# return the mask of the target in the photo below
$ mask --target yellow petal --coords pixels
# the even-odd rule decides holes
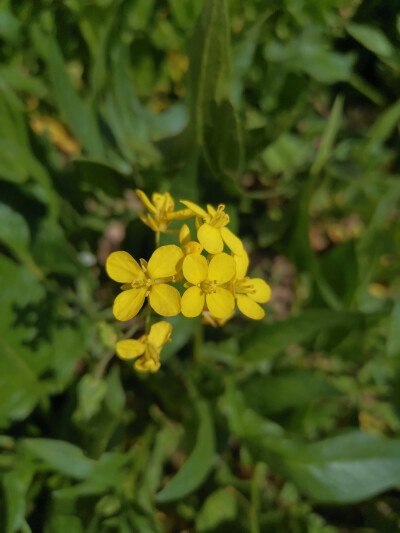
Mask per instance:
[[[263,308],[251,298],[248,296],[239,294],[236,296],[237,306],[242,313],[250,318],[257,320],[261,319],[265,316],[265,312]]]
[[[189,227],[188,228],[187,224],[183,224],[180,230],[179,235],[179,241],[181,246],[186,245],[191,239],[191,235]]]
[[[179,291],[175,288],[167,284],[153,284],[150,290],[149,301],[150,305],[154,310],[157,313],[162,316],[175,316],[180,312],[181,306],[181,299]]]
[[[206,294],[206,300],[207,306],[210,312],[214,317],[219,318],[226,318],[233,311],[234,307],[234,298],[231,292],[221,287],[217,287],[216,292],[211,294]]]
[[[216,209],[212,206],[213,205],[207,204],[207,209],[208,213],[212,216],[215,215],[216,211]]]
[[[195,317],[199,315],[202,311],[204,307],[205,298],[204,294],[200,288],[196,286],[193,286],[186,290],[182,297],[182,314],[187,317]]]
[[[161,365],[159,361],[154,361],[152,358],[148,359],[145,357],[140,357],[140,358],[136,360],[134,364],[134,368],[138,371],[145,372],[150,372],[152,373],[157,372]]]
[[[194,215],[191,209],[183,209],[176,211],[167,213],[166,215],[166,219],[169,220],[184,220],[193,217]]]
[[[196,285],[207,279],[208,266],[206,258],[201,255],[188,254],[184,259],[182,268],[183,274],[186,280],[187,280],[194,285]]]
[[[184,256],[182,249],[175,245],[165,245],[155,250],[149,261],[147,270],[148,274],[153,280],[173,276],[181,269],[181,261]]]
[[[249,263],[249,259],[248,255],[245,250],[241,255],[233,255],[234,260],[236,265],[236,279],[240,280],[246,276],[247,271]]]
[[[114,302],[113,309],[113,313],[116,319],[121,321],[125,321],[129,320],[134,317],[138,313],[142,306],[145,299],[146,292],[146,288],[141,288],[139,289],[132,289],[121,292],[116,298]]]
[[[209,217],[208,213],[206,211],[196,204],[192,202],[188,201],[180,200],[180,204],[181,203],[191,210],[193,213],[202,218],[208,219]]]
[[[225,253],[221,253],[214,256],[211,260],[209,264],[208,273],[208,280],[216,280],[218,284],[223,284],[228,282],[234,277],[236,269],[235,262],[232,256]]]
[[[270,299],[271,295],[271,289],[269,285],[262,279],[258,278],[250,279],[251,286],[252,285],[255,292],[250,294],[250,297],[254,300],[259,303],[265,303]]]
[[[174,207],[174,201],[170,194],[168,193],[160,194],[162,193],[153,193],[152,198],[153,203],[157,210],[160,211],[163,209],[165,211],[173,211]]]
[[[165,321],[161,321],[152,325],[148,337],[148,342],[159,348],[168,341],[172,331],[172,327],[171,324]]]
[[[145,352],[145,344],[138,340],[130,339],[128,340],[122,340],[116,343],[116,353],[120,358],[125,360],[135,358],[141,355]]]
[[[213,227],[206,222],[200,226],[197,232],[197,236],[199,241],[205,250],[210,253],[215,254],[223,252],[223,242],[220,229]]]
[[[243,254],[244,249],[241,240],[231,231],[226,227],[222,227],[220,230],[222,238],[228,247],[234,254],[239,255]]]
[[[159,229],[158,225],[155,221],[149,214],[139,213],[138,212],[139,217],[143,223],[149,227],[154,231],[159,231]]]
[[[142,190],[138,189],[136,189],[136,193],[139,198],[148,210],[152,212],[152,213],[156,213],[157,211],[153,204],[152,204],[147,196]]]
[[[108,256],[106,263],[106,270],[109,277],[115,281],[122,283],[128,283],[146,278],[137,261],[128,253],[123,251],[117,251],[119,252],[114,252]]]

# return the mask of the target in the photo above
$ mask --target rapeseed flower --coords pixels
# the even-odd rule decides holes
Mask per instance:
[[[123,292],[118,295],[114,301],[113,310],[114,315],[118,320],[125,321],[130,319],[138,313],[142,306],[146,297],[148,296],[150,305],[157,314],[164,316],[173,316],[179,314],[181,307],[181,298],[178,290],[167,283],[171,281],[175,281],[175,277],[181,270],[182,259],[184,255],[181,249],[175,245],[167,245],[156,249],[148,263],[141,258],[139,265],[129,253],[122,251],[114,252],[107,258],[106,269],[110,278],[125,285],[122,286]]]
[[[271,293],[270,287],[262,278],[250,278],[246,275],[249,263],[249,259],[247,254],[244,250],[241,255],[234,255],[234,261],[236,265],[236,274],[231,283],[231,288],[232,292],[235,297],[237,307],[243,314],[252,319],[259,320],[265,316],[265,310],[258,304],[265,303],[270,299]]]
[[[135,192],[139,198],[151,214],[147,214],[139,213],[139,216],[144,224],[148,225],[154,232],[171,233],[177,233],[177,230],[169,230],[167,229],[170,223],[174,220],[184,220],[193,216],[192,212],[188,209],[174,211],[175,203],[173,199],[169,193],[159,194],[161,193],[153,193],[151,201],[143,191],[138,188]]]
[[[170,336],[172,331],[172,327],[167,321],[161,321],[152,325],[148,335],[143,335],[137,340],[134,339],[122,340],[117,343],[116,348],[117,355],[122,359],[126,360],[135,359],[134,368],[139,371],[155,373],[161,367],[160,358],[160,353],[164,344],[170,341]]]
[[[198,227],[197,236],[200,243],[206,251],[212,254],[217,254],[223,252],[224,242],[234,254],[241,254],[243,251],[243,245],[239,238],[231,231],[226,227],[230,220],[229,216],[225,211],[225,206],[221,203],[216,210],[210,205],[207,205],[207,212],[202,208],[193,202],[181,200],[181,202],[199,218],[204,222]]]
[[[182,267],[183,274],[188,283],[184,285],[188,287],[182,297],[182,305],[181,303],[182,314],[187,317],[195,317],[202,313],[205,303],[211,315],[217,318],[222,319],[230,315],[234,308],[234,298],[231,291],[225,287],[231,281],[235,274],[235,262],[233,258],[224,252],[214,255],[208,264],[206,257],[199,255],[190,254],[185,257]]]

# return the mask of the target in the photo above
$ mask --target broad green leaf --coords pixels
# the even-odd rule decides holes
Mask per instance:
[[[197,400],[197,412],[199,420],[199,427],[195,447],[186,462],[168,484],[156,495],[156,503],[165,503],[183,498],[191,493],[203,484],[209,473],[214,459],[215,449],[215,439],[213,422],[209,408],[204,400]]]
[[[285,320],[275,322],[271,324],[263,324],[257,325],[250,329],[242,341],[243,354],[240,359],[244,362],[257,362],[271,359],[283,352],[292,344],[305,342],[314,338],[322,331],[332,329],[338,327],[344,327],[351,329],[358,325],[362,324],[363,317],[360,313],[330,311],[326,309],[319,310],[307,310],[297,317],[291,317]]]
[[[102,402],[107,392],[107,384],[104,380],[99,380],[90,374],[86,374],[80,381],[78,387],[78,407],[75,416],[82,421],[87,421],[100,411]]]
[[[283,429],[276,423],[261,417],[260,415],[247,406],[244,396],[240,389],[239,385],[233,381],[228,381],[224,395],[220,397],[218,407],[227,419],[230,431],[239,438],[259,440],[263,437],[279,436],[283,434]],[[263,387],[263,391],[266,389]]]
[[[271,172],[276,173],[283,173],[286,175],[291,175],[303,167],[309,161],[311,154],[311,148],[308,142],[304,141],[298,136],[288,133],[284,133],[264,150],[261,155],[262,158]]]
[[[347,25],[346,29],[349,34],[366,48],[379,56],[388,57],[393,54],[394,50],[392,45],[384,33],[380,28],[374,27],[369,25],[356,23],[353,22]]]
[[[95,462],[85,456],[82,450],[73,444],[60,440],[40,438],[34,439],[24,439],[20,441],[23,450],[25,450],[34,457],[40,460],[47,465],[50,469],[54,470],[74,479],[86,479],[92,474],[95,464]]]
[[[103,149],[102,142],[95,116],[93,111],[83,102],[73,86],[68,76],[60,49],[55,39],[49,36],[48,41],[48,53],[47,58],[54,94],[64,120],[65,120],[75,135],[82,143],[84,147],[91,156],[103,157]]]
[[[196,144],[203,147],[205,157],[217,179],[226,176],[236,178],[241,167],[243,147],[239,122],[236,112],[231,102],[231,87],[232,77],[229,38],[229,24],[226,0],[206,0],[202,11],[197,21],[191,45],[190,64],[190,82],[191,124],[194,129]]]
[[[51,527],[53,531],[57,531],[57,533],[72,533],[70,532],[79,533],[84,533],[84,527],[81,520],[78,516],[75,516],[67,514],[55,514],[51,520]]]
[[[359,432],[352,432],[341,436],[331,438],[308,445],[295,446],[291,451],[291,445],[281,456],[283,470],[296,484],[305,495],[318,502],[348,504],[364,500],[386,490],[397,487],[400,483],[400,443],[383,437]]]
[[[34,372],[20,356],[17,351],[8,342],[7,337],[0,337],[0,427],[6,426],[10,420],[22,420],[28,416],[37,404],[41,398],[44,398],[44,391]]]
[[[110,452],[103,454],[99,460],[90,462],[91,468],[85,476],[80,476],[69,474],[69,477],[74,477],[82,481],[71,486],[57,490],[54,494],[57,500],[68,500],[91,495],[100,495],[112,489],[115,493],[121,493],[124,489],[124,484],[127,478],[127,473],[126,469],[128,464],[132,464],[132,459],[131,454],[127,453]],[[62,473],[68,475],[66,471]],[[59,466],[55,465],[57,470]]]
[[[28,225],[24,217],[19,213],[6,204],[0,202],[0,241],[18,254],[22,252],[27,254],[27,250],[30,240],[30,233]]]
[[[322,398],[328,398],[340,395],[335,387],[326,380],[313,373],[299,370],[274,376],[256,376],[244,383],[240,383],[240,388],[246,400],[247,405],[258,412],[267,415],[280,412],[289,409],[294,409],[302,407]]]
[[[227,522],[235,521],[238,511],[238,499],[236,493],[228,488],[224,488],[216,491],[209,495],[205,501],[196,518],[196,529],[199,533],[216,531],[218,527]]]

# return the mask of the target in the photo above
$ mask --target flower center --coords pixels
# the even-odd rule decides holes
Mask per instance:
[[[225,226],[229,223],[230,219],[228,214],[224,212],[225,208],[225,204],[219,204],[217,209],[215,213],[214,214],[210,216],[210,220],[207,222],[212,226],[213,226],[217,228],[221,228]]]
[[[218,282],[217,280],[205,280],[199,284],[198,283],[198,287],[202,290],[203,293],[210,294],[216,293]]]
[[[244,294],[253,294],[256,292],[250,278],[249,277],[245,277],[245,278],[236,281],[234,287],[235,293]]]
[[[131,283],[131,287],[135,289],[144,288],[150,288],[151,286],[154,282],[152,279],[146,276],[146,278],[141,280],[133,281]]]

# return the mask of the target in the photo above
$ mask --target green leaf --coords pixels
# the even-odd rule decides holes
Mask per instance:
[[[68,124],[75,135],[81,142],[90,155],[101,157],[103,156],[103,149],[102,142],[97,123],[94,114],[81,99],[70,81],[59,46],[54,38],[48,36],[48,53],[47,58],[54,94],[64,120]]]
[[[212,466],[215,452],[215,439],[213,421],[208,406],[204,400],[198,400],[196,404],[199,421],[199,427],[195,446],[191,454],[185,463],[171,481],[156,495],[156,503],[164,503],[177,500],[185,497],[201,486],[207,477]]]
[[[35,439],[23,439],[20,443],[22,447],[34,457],[40,460],[52,469],[65,475],[77,479],[87,479],[92,473],[95,462],[85,456],[82,450],[76,446],[64,441],[40,438]]]
[[[319,332],[339,327],[345,327],[350,329],[362,323],[363,318],[360,313],[344,312],[338,312],[325,309],[319,310],[309,310],[297,317],[293,317],[270,324],[261,324],[254,327],[247,333],[242,341],[242,353],[241,360],[244,362],[257,362],[271,359],[278,355],[287,349],[291,344],[304,342],[316,337]]]
[[[382,30],[372,26],[351,22],[353,23],[348,24],[346,28],[347,32],[356,40],[366,48],[379,56],[388,57],[393,54],[394,50],[392,45]]]
[[[75,533],[84,533],[84,528],[82,522],[80,518],[76,516],[70,515],[56,514],[51,519],[51,531],[57,531],[57,533],[71,533],[72,530]]]
[[[334,143],[341,124],[343,111],[343,98],[339,95],[336,99],[329,117],[326,128],[322,137],[320,145],[315,159],[311,169],[311,173],[318,174],[326,163],[331,155]]]
[[[0,241],[18,253],[22,252],[26,253],[30,240],[30,233],[28,225],[25,219],[21,214],[14,210],[6,204],[0,202]]]
[[[388,356],[393,356],[400,357],[400,301],[400,297],[398,297],[395,302],[393,308],[390,320],[387,341],[387,352]]]
[[[353,239],[346,242],[338,244],[329,251],[323,255],[319,263],[320,267],[320,271],[324,279],[337,297],[347,309],[349,307],[358,285],[358,259],[356,251],[356,241]],[[346,264],[346,268],[342,267]]]
[[[20,461],[16,469],[10,472],[5,473],[2,477],[2,484],[4,492],[6,508],[6,533],[13,533],[22,530],[22,525],[26,511],[26,498],[27,492],[34,474],[34,470],[32,465]]]
[[[205,501],[196,518],[196,530],[200,533],[211,531],[216,531],[218,527],[225,523],[235,520],[238,512],[238,501],[237,496],[233,490],[229,488],[223,488],[212,493]]]
[[[9,343],[7,337],[0,337],[0,427],[6,426],[9,420],[21,420],[27,417],[34,408],[40,399],[44,397],[44,391],[35,374]]]
[[[86,374],[80,381],[78,387],[78,408],[75,414],[78,419],[83,421],[87,421],[100,411],[102,402],[107,392],[107,384],[104,380],[99,380],[90,374]]]
[[[212,171],[217,178],[228,176],[232,178],[237,177],[242,164],[243,147],[239,122],[236,112],[231,102],[231,89],[232,77],[229,38],[229,26],[227,6],[226,0],[206,0],[203,10],[197,21],[191,46],[190,63],[190,88],[191,118],[197,145],[202,146],[205,157]]]
[[[239,438],[254,440],[258,440],[263,437],[280,436],[283,434],[283,429],[276,423],[261,417],[261,416],[246,405],[245,399],[238,384],[232,380],[229,380],[224,395],[220,397],[218,404],[219,409],[227,419],[230,431]],[[264,386],[261,391],[265,391]]]
[[[290,409],[295,409],[307,405],[316,400],[323,398],[327,398],[339,395],[339,392],[329,382],[313,373],[302,370],[298,370],[275,376],[256,376],[246,382],[239,385],[249,407],[265,415],[268,415]]]
[[[371,128],[368,133],[367,139],[363,148],[365,153],[367,154],[371,151],[373,143],[383,143],[388,139],[400,121],[400,99],[398,101],[381,113]]]
[[[313,444],[301,446],[285,452],[281,456],[283,469],[304,494],[316,501],[326,503],[352,503],[369,498],[383,491],[397,487],[400,483],[400,443],[383,437],[359,432],[353,432],[344,435],[327,439]]]
[[[261,156],[271,172],[276,173],[282,172],[286,175],[293,174],[307,163],[311,155],[311,151],[309,143],[303,140],[298,136],[288,133],[284,133],[272,143],[262,152]]]

